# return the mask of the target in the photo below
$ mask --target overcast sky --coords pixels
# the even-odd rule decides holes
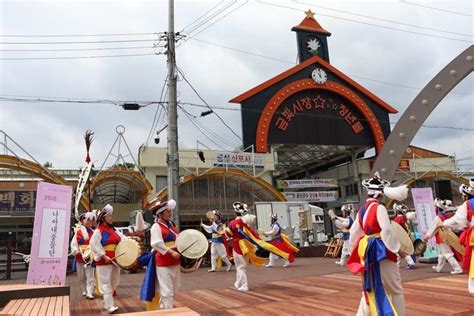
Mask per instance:
[[[310,8],[321,25],[333,35],[328,39],[331,64],[400,111],[389,118],[394,123],[422,88],[448,63],[473,42],[473,5],[471,0],[410,2],[406,1],[245,1],[241,0],[205,1],[177,1],[175,5],[175,29],[188,36],[178,42],[177,55],[178,66],[203,99],[212,106],[239,110],[239,105],[227,103],[230,99],[295,65],[297,50],[295,33],[290,30],[304,19],[304,11]],[[166,76],[166,59],[163,48],[151,48],[162,43],[154,33],[165,32],[168,26],[167,1],[6,1],[0,0],[0,97],[11,96],[100,100],[159,101]],[[137,111],[126,111],[110,103],[92,104],[0,101],[0,127],[40,162],[51,161],[56,168],[77,168],[83,164],[85,156],[83,134],[88,128],[96,132],[91,155],[97,166],[102,164],[116,137],[115,129],[118,124],[126,127],[125,137],[135,157],[141,144],[146,143],[158,105],[150,105]],[[447,154],[456,154],[465,169],[474,170],[474,141],[473,78],[472,74],[456,87],[434,111],[416,137],[411,144]],[[242,142],[213,115],[195,119],[193,123],[202,127],[200,132],[180,109],[179,114],[179,148],[196,148],[196,140],[214,149],[233,149]],[[242,134],[240,111],[215,110],[238,135]],[[182,79],[178,84],[178,98],[181,102],[204,104]],[[182,105],[191,115],[198,116],[205,109],[187,105]],[[161,129],[165,125],[164,115],[158,111],[160,118],[152,132]],[[71,59],[41,59],[25,60],[20,58],[45,58],[90,57]],[[161,133],[160,146],[166,146],[166,130]],[[43,44],[47,42],[87,42],[74,44]],[[144,55],[100,58],[90,58],[91,56]],[[45,35],[69,35],[62,37],[38,37]],[[31,43],[27,44],[6,44],[13,42]],[[149,146],[155,146],[152,136]],[[117,36],[103,34],[129,34]],[[94,35],[85,37],[71,35]],[[116,48],[145,47],[130,49]]]

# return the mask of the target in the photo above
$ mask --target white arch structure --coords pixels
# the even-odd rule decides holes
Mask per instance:
[[[391,181],[396,171],[403,154],[422,125],[430,114],[449,92],[467,76],[474,70],[474,46],[473,44],[454,59],[435,76],[420,92],[411,103],[397,123],[385,143],[371,171],[372,176],[377,171],[381,171],[381,178]]]

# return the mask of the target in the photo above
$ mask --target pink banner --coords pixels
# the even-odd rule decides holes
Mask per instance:
[[[47,183],[43,182],[38,183],[33,233],[31,253],[31,260],[29,266],[27,278],[27,284],[54,285],[64,285],[66,275],[71,215],[72,191],[72,187]]]
[[[431,188],[412,188],[411,190],[415,208],[418,228],[418,231],[422,237],[429,229],[433,223],[434,218],[436,215],[432,190]],[[429,243],[433,247],[432,242],[431,239]]]

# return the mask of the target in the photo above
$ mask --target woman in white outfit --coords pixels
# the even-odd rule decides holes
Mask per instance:
[[[217,260],[220,258],[227,265],[226,271],[231,271],[232,264],[227,257],[227,251],[224,243],[227,242],[223,239],[226,238],[224,233],[225,229],[225,225],[222,221],[223,216],[221,212],[217,210],[213,210],[214,218],[211,225],[206,225],[201,222],[201,225],[207,233],[210,233],[212,238],[211,241],[211,268],[208,272],[217,272]],[[221,233],[218,229],[219,226],[223,228]]]
[[[98,225],[93,234],[90,241],[90,245],[96,262],[96,266],[98,277],[98,285],[99,289],[103,294],[103,307],[110,314],[115,312],[119,309],[114,303],[113,297],[120,281],[120,269],[116,263],[113,260],[117,254],[115,252],[116,245],[122,240],[127,238],[124,235],[117,231],[113,225],[113,217],[112,219],[113,207],[108,203],[100,212],[97,219],[97,223]]]

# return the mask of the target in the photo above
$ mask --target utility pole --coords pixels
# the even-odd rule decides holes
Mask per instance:
[[[177,86],[176,65],[175,44],[174,21],[174,0],[169,0],[169,15],[167,41],[167,52],[168,74],[168,122],[167,143],[168,153],[167,151],[168,183],[168,198],[176,200],[177,204],[176,208],[173,213],[173,220],[179,227],[179,200],[178,196],[179,180],[179,167],[178,144],[177,108]]]

